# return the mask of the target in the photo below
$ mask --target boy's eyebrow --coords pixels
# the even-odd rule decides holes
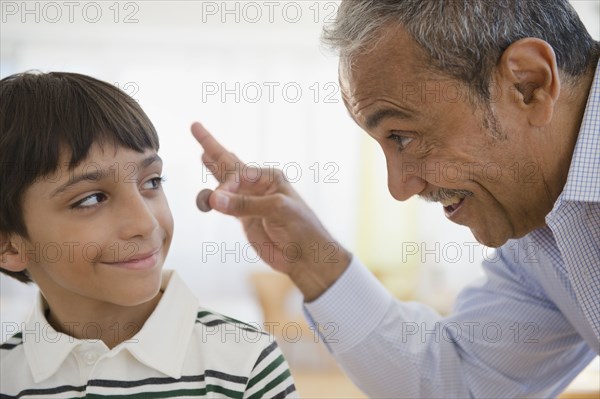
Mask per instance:
[[[162,164],[162,159],[157,155],[159,154],[153,154],[144,159],[140,162],[141,168],[146,168],[153,164],[153,163],[158,162]]]
[[[96,181],[101,180],[109,176],[114,176],[114,173],[111,173],[105,169],[101,170],[96,169],[94,170],[72,178],[69,181],[62,185],[52,192],[51,197],[53,197],[65,191],[74,185],[83,181]],[[157,154],[153,154],[140,161],[137,165],[139,168],[144,169],[157,162],[162,164],[162,160]]]

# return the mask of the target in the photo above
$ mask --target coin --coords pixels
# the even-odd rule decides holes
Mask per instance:
[[[209,198],[213,191],[214,190],[208,189],[204,189],[198,193],[196,200],[196,204],[199,210],[203,212],[208,212],[212,210],[212,208],[209,203]]]

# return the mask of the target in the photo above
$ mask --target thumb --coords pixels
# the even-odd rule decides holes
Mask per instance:
[[[285,195],[278,193],[271,195],[254,196],[250,195],[237,194],[220,189],[216,189],[209,198],[209,203],[213,209],[225,214],[240,217],[252,216],[257,217],[272,217],[288,210],[289,212],[289,200]]]

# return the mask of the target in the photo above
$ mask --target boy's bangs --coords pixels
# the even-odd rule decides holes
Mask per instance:
[[[159,140],[154,127],[137,102],[115,86],[79,74],[50,73],[46,75],[29,75],[30,85],[29,95],[22,98],[15,98],[15,112],[26,112],[37,117],[28,119],[16,116],[22,132],[18,135],[26,142],[23,148],[28,152],[29,168],[35,175],[39,176],[51,173],[59,167],[60,148],[66,148],[71,152],[70,167],[74,167],[87,157],[91,146],[97,142],[103,144],[109,142],[140,152],[150,148],[158,150]]]

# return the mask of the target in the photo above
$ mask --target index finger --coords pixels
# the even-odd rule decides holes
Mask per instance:
[[[218,164],[216,165],[212,165],[211,171],[220,182],[224,182],[228,175],[244,166],[241,160],[234,154],[230,152],[217,141],[199,122],[194,122],[191,127],[192,134],[204,149],[206,158]]]

